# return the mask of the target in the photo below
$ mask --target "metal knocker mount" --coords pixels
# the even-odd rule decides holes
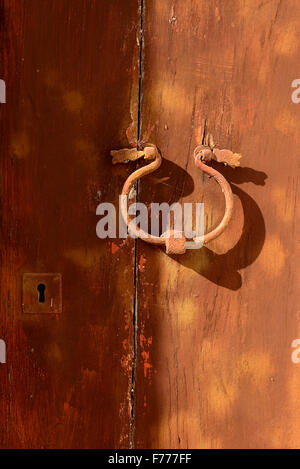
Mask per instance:
[[[186,239],[183,233],[175,231],[170,226],[170,230],[159,237],[145,232],[136,225],[133,227],[128,214],[127,207],[127,202],[130,191],[136,181],[141,178],[155,171],[160,167],[162,160],[161,154],[156,146],[150,143],[145,143],[143,149],[132,148],[128,149],[114,150],[110,152],[113,164],[126,163],[142,158],[151,162],[146,166],[138,169],[131,174],[125,182],[122,191],[122,201],[120,209],[123,218],[128,227],[130,226],[130,232],[144,241],[151,244],[160,245],[166,245],[166,254],[182,254],[186,252]],[[207,164],[209,162],[213,160],[234,167],[239,166],[241,155],[225,149],[219,149],[214,143],[211,134],[208,134],[203,144],[197,146],[194,151],[194,159],[196,166],[211,177],[215,179],[220,186],[224,195],[226,206],[223,218],[216,228],[200,237],[193,238],[194,249],[201,248],[203,244],[206,244],[221,235],[228,225],[232,216],[233,206],[233,198],[231,188],[229,184],[223,175]]]

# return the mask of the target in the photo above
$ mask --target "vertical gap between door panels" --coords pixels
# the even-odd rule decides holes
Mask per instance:
[[[130,427],[130,432],[129,445],[132,450],[135,446],[135,428],[136,406],[136,384],[138,355],[138,283],[139,279],[138,263],[137,256],[138,258],[138,239],[134,239],[134,287],[133,310],[133,350],[132,365],[131,388],[131,404]],[[144,23],[144,14],[145,0],[139,0],[139,13],[140,17],[139,22],[139,58],[138,71],[139,75],[138,98],[138,107],[137,140],[137,148],[140,149],[140,141],[142,126],[142,101],[143,93],[142,95],[143,75],[143,55],[144,29],[143,31]],[[136,202],[138,202],[139,194],[139,181],[137,181],[135,186],[136,192]]]

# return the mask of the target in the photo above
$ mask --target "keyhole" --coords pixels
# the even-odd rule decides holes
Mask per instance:
[[[39,284],[37,287],[37,289],[39,293],[39,301],[40,303],[44,303],[45,301],[45,291],[46,287],[45,284]]]

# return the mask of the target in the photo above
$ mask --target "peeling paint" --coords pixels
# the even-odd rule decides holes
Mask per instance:
[[[113,255],[117,253],[118,252],[120,248],[119,247],[116,243],[112,242],[111,245],[111,251]]]
[[[144,272],[145,271],[146,259],[144,255],[142,255],[140,256],[139,265],[139,270],[140,272]]]

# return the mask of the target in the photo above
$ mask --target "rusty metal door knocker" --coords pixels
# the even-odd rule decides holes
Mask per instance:
[[[125,182],[122,191],[122,200],[120,209],[123,218],[128,227],[130,226],[130,232],[144,241],[151,244],[160,245],[166,245],[166,254],[182,254],[186,252],[186,239],[183,233],[175,232],[172,228],[166,233],[159,237],[145,232],[137,226],[131,225],[127,209],[127,201],[131,189],[137,180],[153,172],[159,168],[162,162],[162,158],[159,151],[155,145],[147,142],[141,150],[135,148],[116,150],[111,151],[112,160],[112,164],[125,163],[143,158],[151,162],[146,166],[138,169],[131,174]],[[194,249],[201,248],[203,244],[206,244],[221,235],[228,225],[232,216],[233,208],[233,197],[230,185],[221,173],[206,164],[213,160],[234,167],[239,166],[241,155],[225,149],[219,149],[214,143],[211,134],[208,134],[203,144],[197,146],[194,151],[194,159],[196,166],[211,177],[215,179],[220,186],[224,195],[226,206],[224,215],[218,226],[201,237],[193,237]]]

